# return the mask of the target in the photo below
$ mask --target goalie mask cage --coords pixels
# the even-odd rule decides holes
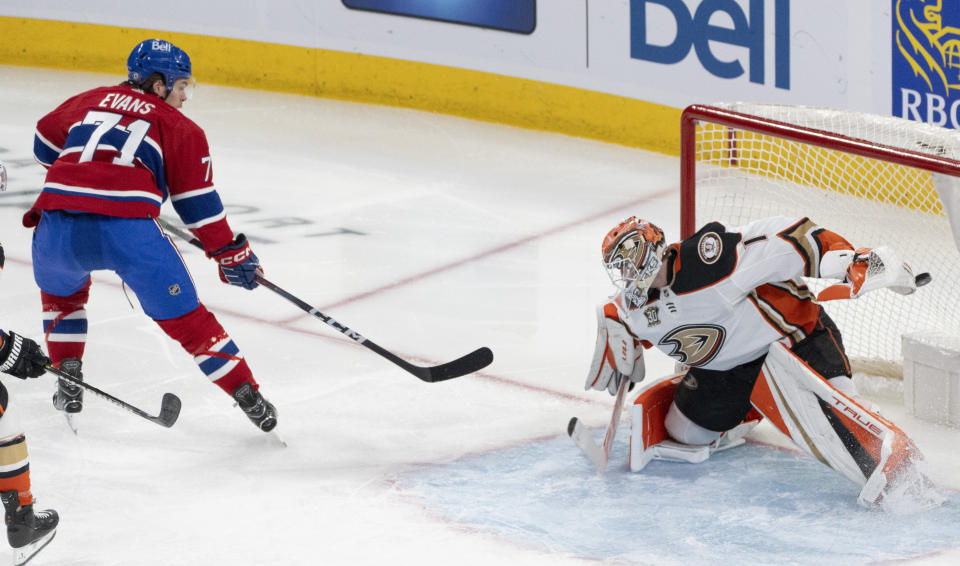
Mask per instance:
[[[837,323],[855,371],[883,375],[902,375],[901,335],[908,333],[960,336],[960,313],[957,298],[960,287],[960,256],[936,189],[952,188],[960,176],[960,133],[898,118],[819,108],[750,104],[725,104],[712,106],[690,106],[683,112],[681,128],[681,229],[683,238],[693,234],[698,226],[715,219],[735,227],[771,215],[807,217],[819,225],[841,234],[856,248],[889,245],[918,273],[929,271],[934,280],[907,297],[882,288],[854,300],[824,302],[824,308]],[[814,295],[832,281],[807,279],[807,284]]]

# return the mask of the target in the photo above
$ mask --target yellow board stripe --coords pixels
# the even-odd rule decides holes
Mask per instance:
[[[620,96],[503,75],[353,53],[172,32],[36,19],[0,17],[0,64],[9,64],[108,73],[124,78],[126,57],[136,42],[157,36],[171,41],[189,52],[197,79],[202,82],[417,109],[594,139],[679,156],[679,109]]]

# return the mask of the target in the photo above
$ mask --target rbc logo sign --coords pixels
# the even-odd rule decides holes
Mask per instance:
[[[790,89],[790,71],[789,0],[751,0],[747,1],[748,14],[736,0],[701,0],[694,11],[687,7],[687,3],[694,4],[694,0],[636,0],[630,0],[631,37],[631,58],[669,65],[678,63],[686,58],[693,49],[702,67],[716,77],[734,79],[746,73],[751,83],[765,84],[766,39],[765,28],[765,9],[769,4],[775,8],[774,28],[775,87]],[[651,4],[668,10],[676,25],[676,34],[669,43],[651,43],[648,25],[655,24],[648,19],[648,10]],[[725,60],[714,53],[711,43],[745,48],[747,57],[737,57]]]
[[[960,128],[960,3],[953,0],[946,2],[939,0],[893,0],[892,21],[893,31],[892,76],[893,114],[900,117],[953,128]]]

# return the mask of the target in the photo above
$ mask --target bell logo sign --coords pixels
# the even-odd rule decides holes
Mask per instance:
[[[766,84],[765,65],[767,53],[772,50],[775,61],[774,87],[790,89],[790,71],[789,0],[750,0],[739,3],[733,0],[653,0],[630,0],[631,58],[667,65],[676,64],[686,59],[692,49],[703,68],[717,78],[734,79],[746,74],[751,83]],[[765,11],[769,6],[774,10],[773,48],[769,51],[765,29]],[[720,43],[745,49],[744,56],[731,58],[717,55],[714,50]],[[653,42],[650,30],[661,31],[672,28],[667,18],[672,18],[676,32],[671,40]]]

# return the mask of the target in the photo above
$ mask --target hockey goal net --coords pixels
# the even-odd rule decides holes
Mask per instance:
[[[844,236],[855,247],[891,246],[917,273],[930,271],[933,281],[910,296],[902,296],[883,289],[850,301],[831,301],[823,305],[839,326],[855,371],[884,375],[902,375],[901,336],[908,332],[960,337],[960,311],[957,299],[960,288],[960,254],[938,194],[960,178],[960,133],[903,119],[836,110],[774,105],[726,104],[711,106],[691,106],[683,112],[681,167],[682,173],[681,234],[688,237],[701,224],[715,219],[737,226],[769,215],[804,216]],[[806,282],[815,294],[828,283],[812,278]]]

